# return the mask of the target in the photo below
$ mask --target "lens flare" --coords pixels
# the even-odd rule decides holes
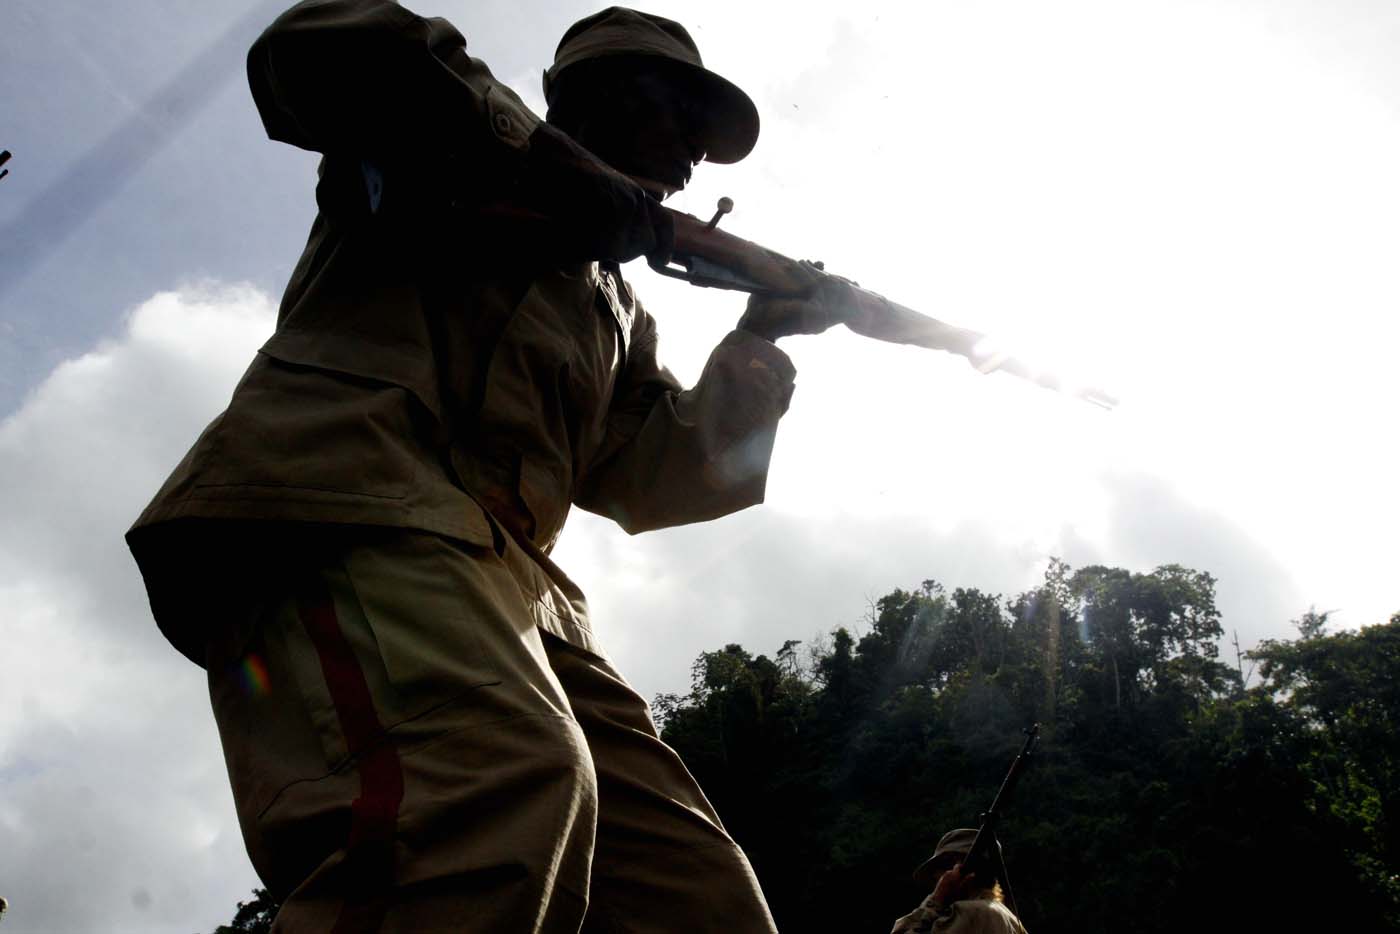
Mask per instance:
[[[260,697],[267,696],[270,692],[270,675],[265,661],[256,653],[248,653],[239,665],[241,682],[245,693],[250,697]]]

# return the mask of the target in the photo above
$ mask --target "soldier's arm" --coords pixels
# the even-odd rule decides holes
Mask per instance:
[[[686,391],[657,360],[655,321],[639,309],[627,366],[609,417],[607,440],[586,473],[575,499],[578,506],[612,518],[631,533],[715,518],[762,502],[777,423],[786,410],[792,393],[795,370],[787,356],[772,343],[741,330],[732,331],[712,353],[697,384]]]
[[[464,36],[443,18],[422,18],[389,0],[303,0],[278,17],[250,48],[247,65],[251,90],[269,137],[324,154],[343,165],[363,165],[382,184],[384,203],[417,214],[480,218],[487,213],[493,224],[516,233],[509,242],[538,244],[555,259],[608,259],[623,262],[640,255],[666,254],[670,247],[671,223],[664,210],[635,183],[610,168],[533,114],[512,90],[496,80],[485,63],[468,55]],[[371,210],[379,211],[379,192],[368,194]]]
[[[279,16],[252,45],[247,62],[250,87],[267,132],[274,139],[319,152],[355,152],[372,159],[391,161],[408,156],[472,154],[486,161],[524,150],[538,120],[506,86],[497,83],[484,63],[467,55],[464,37],[444,19],[419,17],[390,0],[303,0]]]

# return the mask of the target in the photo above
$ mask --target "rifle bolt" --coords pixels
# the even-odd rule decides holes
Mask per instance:
[[[714,229],[717,225],[722,217],[733,211],[734,203],[730,197],[722,197],[718,200],[716,212],[707,224],[705,229]]]

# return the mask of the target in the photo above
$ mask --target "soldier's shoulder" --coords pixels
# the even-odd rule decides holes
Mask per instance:
[[[1001,902],[988,899],[957,901],[953,906],[953,920],[960,923],[952,926],[958,930],[966,930],[980,934],[1026,934],[1026,930],[1017,917]]]

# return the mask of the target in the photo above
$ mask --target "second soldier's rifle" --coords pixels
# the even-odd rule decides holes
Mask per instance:
[[[1018,914],[996,829],[1003,812],[1038,742],[1040,726],[1037,722],[1025,731],[1026,737],[1025,743],[1013,761],[990,807],[981,814],[977,834],[966,856],[962,859],[960,871],[963,876],[976,874],[984,878],[999,878],[1004,885],[1006,898],[1013,913]],[[931,888],[937,881],[934,862],[931,858],[914,872],[914,880]]]
[[[1105,408],[1114,408],[1118,399],[1100,389],[1071,386],[1021,360],[988,347],[986,335],[936,320],[826,272],[820,264],[797,261],[717,228],[719,219],[734,208],[731,199],[721,198],[715,215],[707,222],[671,209],[675,236],[674,249],[669,263],[653,266],[658,272],[703,287],[713,287],[776,296],[806,296],[826,284],[838,283],[859,310],[847,327],[864,336],[889,342],[915,345],[960,354],[982,373],[1006,372],[1048,388],[1065,392]]]

